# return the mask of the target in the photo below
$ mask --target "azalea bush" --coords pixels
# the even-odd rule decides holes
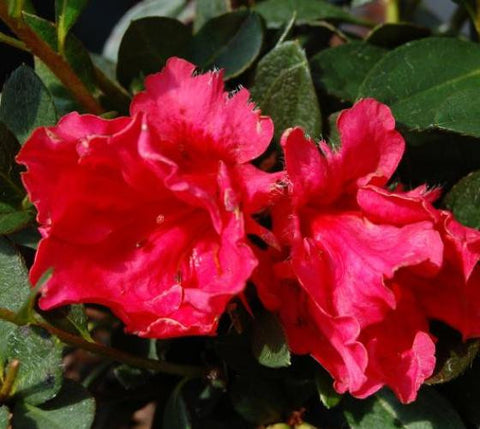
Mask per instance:
[[[353,428],[480,428],[479,409],[480,261],[480,2],[456,0],[452,18],[441,20],[420,1],[232,0],[146,0],[139,2],[117,22],[100,55],[83,46],[82,13],[94,15],[99,2],[57,0],[45,9],[45,1],[0,0],[5,77],[0,105],[0,429],[80,429]]]

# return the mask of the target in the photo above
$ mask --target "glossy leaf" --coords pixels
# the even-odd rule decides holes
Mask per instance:
[[[437,111],[435,115],[434,123],[436,127],[447,130],[456,132],[460,134],[476,137],[480,137],[480,124],[478,120],[480,113],[480,87],[472,87],[470,88],[456,92],[446,98]]]
[[[283,329],[277,317],[273,313],[265,312],[255,318],[253,327],[252,340],[252,350],[259,363],[270,368],[288,367],[291,363],[291,356]]]
[[[444,202],[447,208],[453,212],[458,221],[470,227],[480,229],[480,171],[475,171],[462,179],[455,185],[445,197]]]
[[[416,401],[405,406],[399,402],[391,391],[384,389],[372,397],[364,400],[356,400],[349,398],[344,404],[344,412],[351,429],[370,429],[374,428],[391,429],[465,429],[464,424],[449,402],[432,388],[425,385],[420,391]]]
[[[182,380],[173,391],[165,407],[163,418],[163,429],[192,429],[191,417],[182,394],[182,388],[186,381],[187,380]]]
[[[427,37],[431,34],[431,31],[427,28],[408,23],[387,23],[376,26],[367,36],[366,41],[371,44],[386,48],[394,48],[411,41]]]
[[[88,3],[88,0],[56,0],[55,4],[58,44],[61,52],[63,50],[66,37],[68,33]]]
[[[319,365],[315,372],[315,383],[318,395],[319,398],[323,405],[328,409],[332,408],[338,405],[342,398],[342,396],[335,391],[333,387],[333,378],[321,367]]]
[[[318,138],[321,132],[321,115],[318,101],[314,88],[307,60],[304,52],[297,42],[286,42],[279,45],[261,59],[256,70],[254,85],[251,89],[252,98],[259,106],[264,114],[271,116],[275,125],[275,135],[278,140],[284,130],[293,126],[302,126],[312,138]]]
[[[362,42],[354,42],[323,50],[311,58],[310,63],[313,81],[316,87],[321,89],[329,94],[344,100],[353,102],[357,97],[359,88],[365,77],[374,65],[386,54],[387,50]]]
[[[0,105],[0,121],[4,122],[22,144],[36,127],[55,124],[57,120],[57,113],[51,95],[33,70],[27,66],[23,65],[14,71],[4,85]]]
[[[470,42],[448,38],[427,38],[405,44],[386,55],[373,67],[360,88],[359,97],[372,97],[387,104],[391,107],[397,122],[411,129],[426,129],[436,125],[436,113],[445,101],[452,93],[472,88],[480,84],[480,46]],[[448,58],[448,66],[444,61]]]
[[[321,20],[330,20],[353,23],[364,23],[343,9],[331,4],[324,0],[266,0],[256,5],[253,9],[263,16],[267,23],[267,26],[271,28],[279,28],[284,24],[288,22],[295,13],[297,25],[309,24]]]
[[[174,19],[163,17],[147,17],[132,22],[122,40],[119,50],[117,68],[117,77],[120,83],[128,89],[134,80],[142,81],[146,75],[160,71],[168,59],[173,56],[186,57],[191,39],[190,31],[185,25]]]
[[[224,69],[224,78],[228,79],[239,75],[251,66],[259,54],[263,43],[263,25],[259,15],[248,11],[241,10],[219,16],[208,21],[194,37],[191,54],[192,61],[200,67],[204,69],[215,67]]]
[[[197,0],[195,6],[194,32],[196,32],[209,20],[213,18],[228,12],[232,11],[231,4],[231,0]]]
[[[248,375],[242,376],[235,379],[229,390],[232,403],[235,410],[246,420],[257,425],[274,423],[280,420],[285,407],[284,398],[278,385],[274,381]]]
[[[118,58],[118,53],[120,45],[125,33],[130,25],[132,21],[148,17],[163,17],[176,18],[183,22],[191,20],[192,16],[187,5],[187,0],[144,0],[137,3],[125,13],[121,19],[116,24],[104,45],[103,54],[107,59],[116,63]]]
[[[19,403],[15,408],[13,423],[15,427],[26,429],[90,429],[93,423],[95,412],[95,404],[94,400],[86,390],[79,384],[71,380],[65,379],[61,390],[55,398],[40,406],[36,406],[26,403]]]

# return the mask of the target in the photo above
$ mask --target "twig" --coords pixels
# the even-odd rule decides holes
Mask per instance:
[[[44,41],[20,18],[17,19],[9,15],[8,7],[5,1],[0,0],[0,18],[20,40],[22,40],[31,53],[41,59],[59,79],[85,109],[90,112],[96,114],[102,114],[104,110],[70,66],[60,54],[56,52]]]

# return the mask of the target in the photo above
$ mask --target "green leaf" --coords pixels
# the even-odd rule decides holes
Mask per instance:
[[[51,96],[42,82],[32,69],[27,66],[23,65],[14,71],[4,85],[0,105],[0,121],[4,122],[20,142],[24,143],[34,129],[40,126],[46,126],[55,124],[57,120],[57,113]]]
[[[273,380],[267,380],[249,375],[237,377],[232,384],[229,392],[234,409],[246,420],[252,423],[259,425],[273,423],[280,420],[285,407],[284,398],[278,384]]]
[[[444,202],[447,208],[453,212],[458,221],[465,225],[473,228],[480,229],[480,171],[475,171],[462,179],[455,185],[445,197]]]
[[[20,309],[24,301],[29,297],[30,291],[30,284],[26,267],[22,258],[6,239],[0,236],[0,306],[14,312]]]
[[[147,17],[132,22],[122,39],[119,50],[117,68],[117,78],[122,85],[129,89],[134,80],[142,79],[147,75],[161,70],[168,58],[173,56],[186,57],[191,40],[190,30],[185,25],[174,19],[163,17]]]
[[[194,32],[196,32],[209,20],[213,18],[223,14],[232,11],[231,7],[230,0],[197,0],[196,5],[194,25]]]
[[[353,102],[357,97],[359,88],[365,77],[374,65],[385,55],[387,51],[381,48],[362,42],[354,42],[323,50],[311,58],[310,63],[313,81],[316,87],[323,90],[329,94],[344,100]]]
[[[38,407],[27,403],[20,403],[16,405],[14,413],[13,426],[23,429],[90,429],[93,423],[95,412],[95,402],[86,389],[79,384],[71,380],[64,379],[62,388],[56,397],[48,402]]]
[[[20,178],[21,167],[15,162],[15,157],[20,149],[20,145],[15,137],[8,129],[6,125],[0,122],[0,200],[3,204],[0,205],[6,204],[14,208],[20,208],[25,197],[25,193]]]
[[[470,340],[463,342],[461,338],[454,342],[444,345],[442,342],[442,337],[436,345],[436,366],[434,374],[425,382],[430,385],[448,382],[458,377],[470,368],[479,351],[480,345],[479,340]]]
[[[0,406],[0,429],[8,429],[10,425],[10,413],[7,407],[5,406]]]
[[[33,226],[29,227],[16,232],[9,235],[9,239],[13,242],[19,245],[27,247],[35,250],[38,246],[38,243],[41,238],[40,234],[37,228]]]
[[[381,24],[374,28],[368,35],[365,42],[381,47],[388,48],[394,48],[411,41],[427,37],[431,34],[431,31],[427,28],[408,23],[387,23],[385,24]]]
[[[182,394],[182,387],[188,380],[184,379],[175,387],[166,404],[163,417],[163,422],[162,429],[192,429],[191,417]]]
[[[284,331],[277,317],[273,314],[266,311],[256,317],[253,325],[252,342],[252,350],[259,363],[270,368],[288,367],[291,363],[291,358]]]
[[[51,95],[59,116],[63,116],[72,111],[76,111],[83,112],[84,109],[78,103],[67,88],[63,84],[55,75],[38,57],[34,57],[35,71]]]
[[[86,314],[84,305],[80,304],[73,304],[42,313],[42,316],[51,324],[65,331],[75,334],[80,334],[86,341],[92,341],[90,333],[88,329],[88,319]]]
[[[333,380],[331,376],[322,367],[318,367],[315,372],[315,383],[317,390],[318,395],[323,405],[328,409],[335,407],[342,400],[342,396],[335,391],[333,387]]]
[[[69,33],[66,38],[65,43],[64,55],[67,61],[78,76],[91,92],[96,90],[93,66],[88,52],[83,45],[73,34]],[[54,24],[35,15],[24,13],[23,15],[25,22],[56,52],[57,49],[57,32]]]
[[[55,0],[55,7],[57,27],[57,33],[59,50],[62,52],[64,48],[66,36],[88,3],[88,0]]]
[[[285,129],[295,126],[302,126],[311,137],[316,138],[320,137],[322,121],[319,104],[316,96],[305,53],[297,42],[286,42],[277,46],[260,60],[256,70],[254,85],[251,89],[252,97],[260,107],[263,114],[271,116],[275,125],[275,136],[278,140]]]
[[[466,135],[476,137],[480,137],[480,124],[478,120],[480,113],[480,88],[476,87],[472,87],[461,91],[456,92],[446,98],[439,108],[435,115],[434,123],[436,127]]]
[[[210,68],[214,66],[224,69],[224,78],[228,79],[239,75],[251,66],[260,53],[263,42],[263,25],[260,16],[256,13],[240,10],[219,16],[208,21],[194,37],[191,54],[191,58],[193,62],[204,69]]]
[[[34,404],[40,404],[54,397],[58,392],[61,386],[62,380],[62,348],[59,342],[42,329],[28,326],[20,326],[10,332],[7,340],[3,358],[4,361],[10,361],[16,359],[20,362],[19,370],[13,388],[15,398],[21,398],[27,403]]]
[[[426,386],[421,389],[415,402],[407,405],[401,404],[395,397],[393,393],[385,389],[379,392],[375,396],[365,400],[355,400],[351,398],[344,402],[344,412],[347,420],[352,429],[370,429],[374,428],[391,429],[465,429],[464,424],[449,402],[433,389]]]
[[[33,211],[29,210],[25,210],[17,209],[9,205],[0,202],[0,234],[3,235],[10,234],[18,231],[26,227],[33,221],[35,217]]]
[[[144,0],[137,3],[134,7],[130,8],[124,16],[118,21],[104,45],[103,54],[106,58],[116,63],[118,58],[119,45],[132,21],[148,17],[163,17],[176,18],[183,22],[190,21],[192,17],[187,4],[187,0]]]
[[[391,107],[396,120],[401,124],[411,129],[426,129],[436,125],[436,113],[448,97],[453,93],[475,87],[480,84],[480,45],[452,38],[427,38],[405,44],[384,56],[371,70],[360,88],[359,97],[372,97],[387,104]],[[444,59],[448,58],[448,66]]]
[[[266,21],[269,28],[279,28],[290,20],[293,14],[296,13],[296,25],[310,24],[320,20],[331,20],[351,23],[364,24],[365,22],[356,18],[346,11],[323,0],[267,0],[255,5],[254,10],[263,16]]]

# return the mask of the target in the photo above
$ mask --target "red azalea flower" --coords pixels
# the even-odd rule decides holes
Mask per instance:
[[[121,118],[109,121],[90,115],[69,114],[54,127],[38,129],[25,144],[17,159],[28,168],[22,179],[37,210],[42,237],[30,278],[34,284],[46,269],[53,267],[53,274],[43,289],[39,305],[44,309],[80,302],[96,303],[108,306],[125,322],[127,330],[148,337],[213,334],[220,316],[231,297],[241,292],[257,262],[246,240],[245,222],[256,228],[249,215],[261,208],[260,199],[266,203],[277,176],[259,171],[247,162],[263,153],[273,135],[272,120],[261,115],[249,101],[249,93],[244,88],[233,95],[224,92],[221,71],[194,76],[194,65],[173,57],[163,71],[146,79],[146,91],[136,96],[132,104],[132,118]]]
[[[286,132],[282,138],[287,172],[290,182],[289,195],[277,206],[274,221],[275,231],[285,247],[282,254],[275,255],[277,263],[269,272],[268,263],[272,256],[260,255],[262,263],[255,275],[260,295],[266,307],[279,313],[293,352],[311,354],[333,375],[338,393],[348,391],[358,397],[368,396],[385,385],[389,386],[403,402],[413,401],[422,382],[432,374],[435,364],[433,339],[429,333],[429,319],[440,319],[461,330],[466,338],[479,335],[479,314],[472,315],[479,307],[479,283],[471,273],[480,256],[478,245],[480,234],[455,222],[448,213],[435,210],[430,202],[439,195],[437,191],[429,192],[423,187],[408,193],[390,192],[384,188],[399,163],[404,150],[404,141],[395,128],[394,120],[388,108],[372,99],[365,99],[341,114],[337,121],[342,145],[336,152],[321,141],[318,147],[297,128]]]

